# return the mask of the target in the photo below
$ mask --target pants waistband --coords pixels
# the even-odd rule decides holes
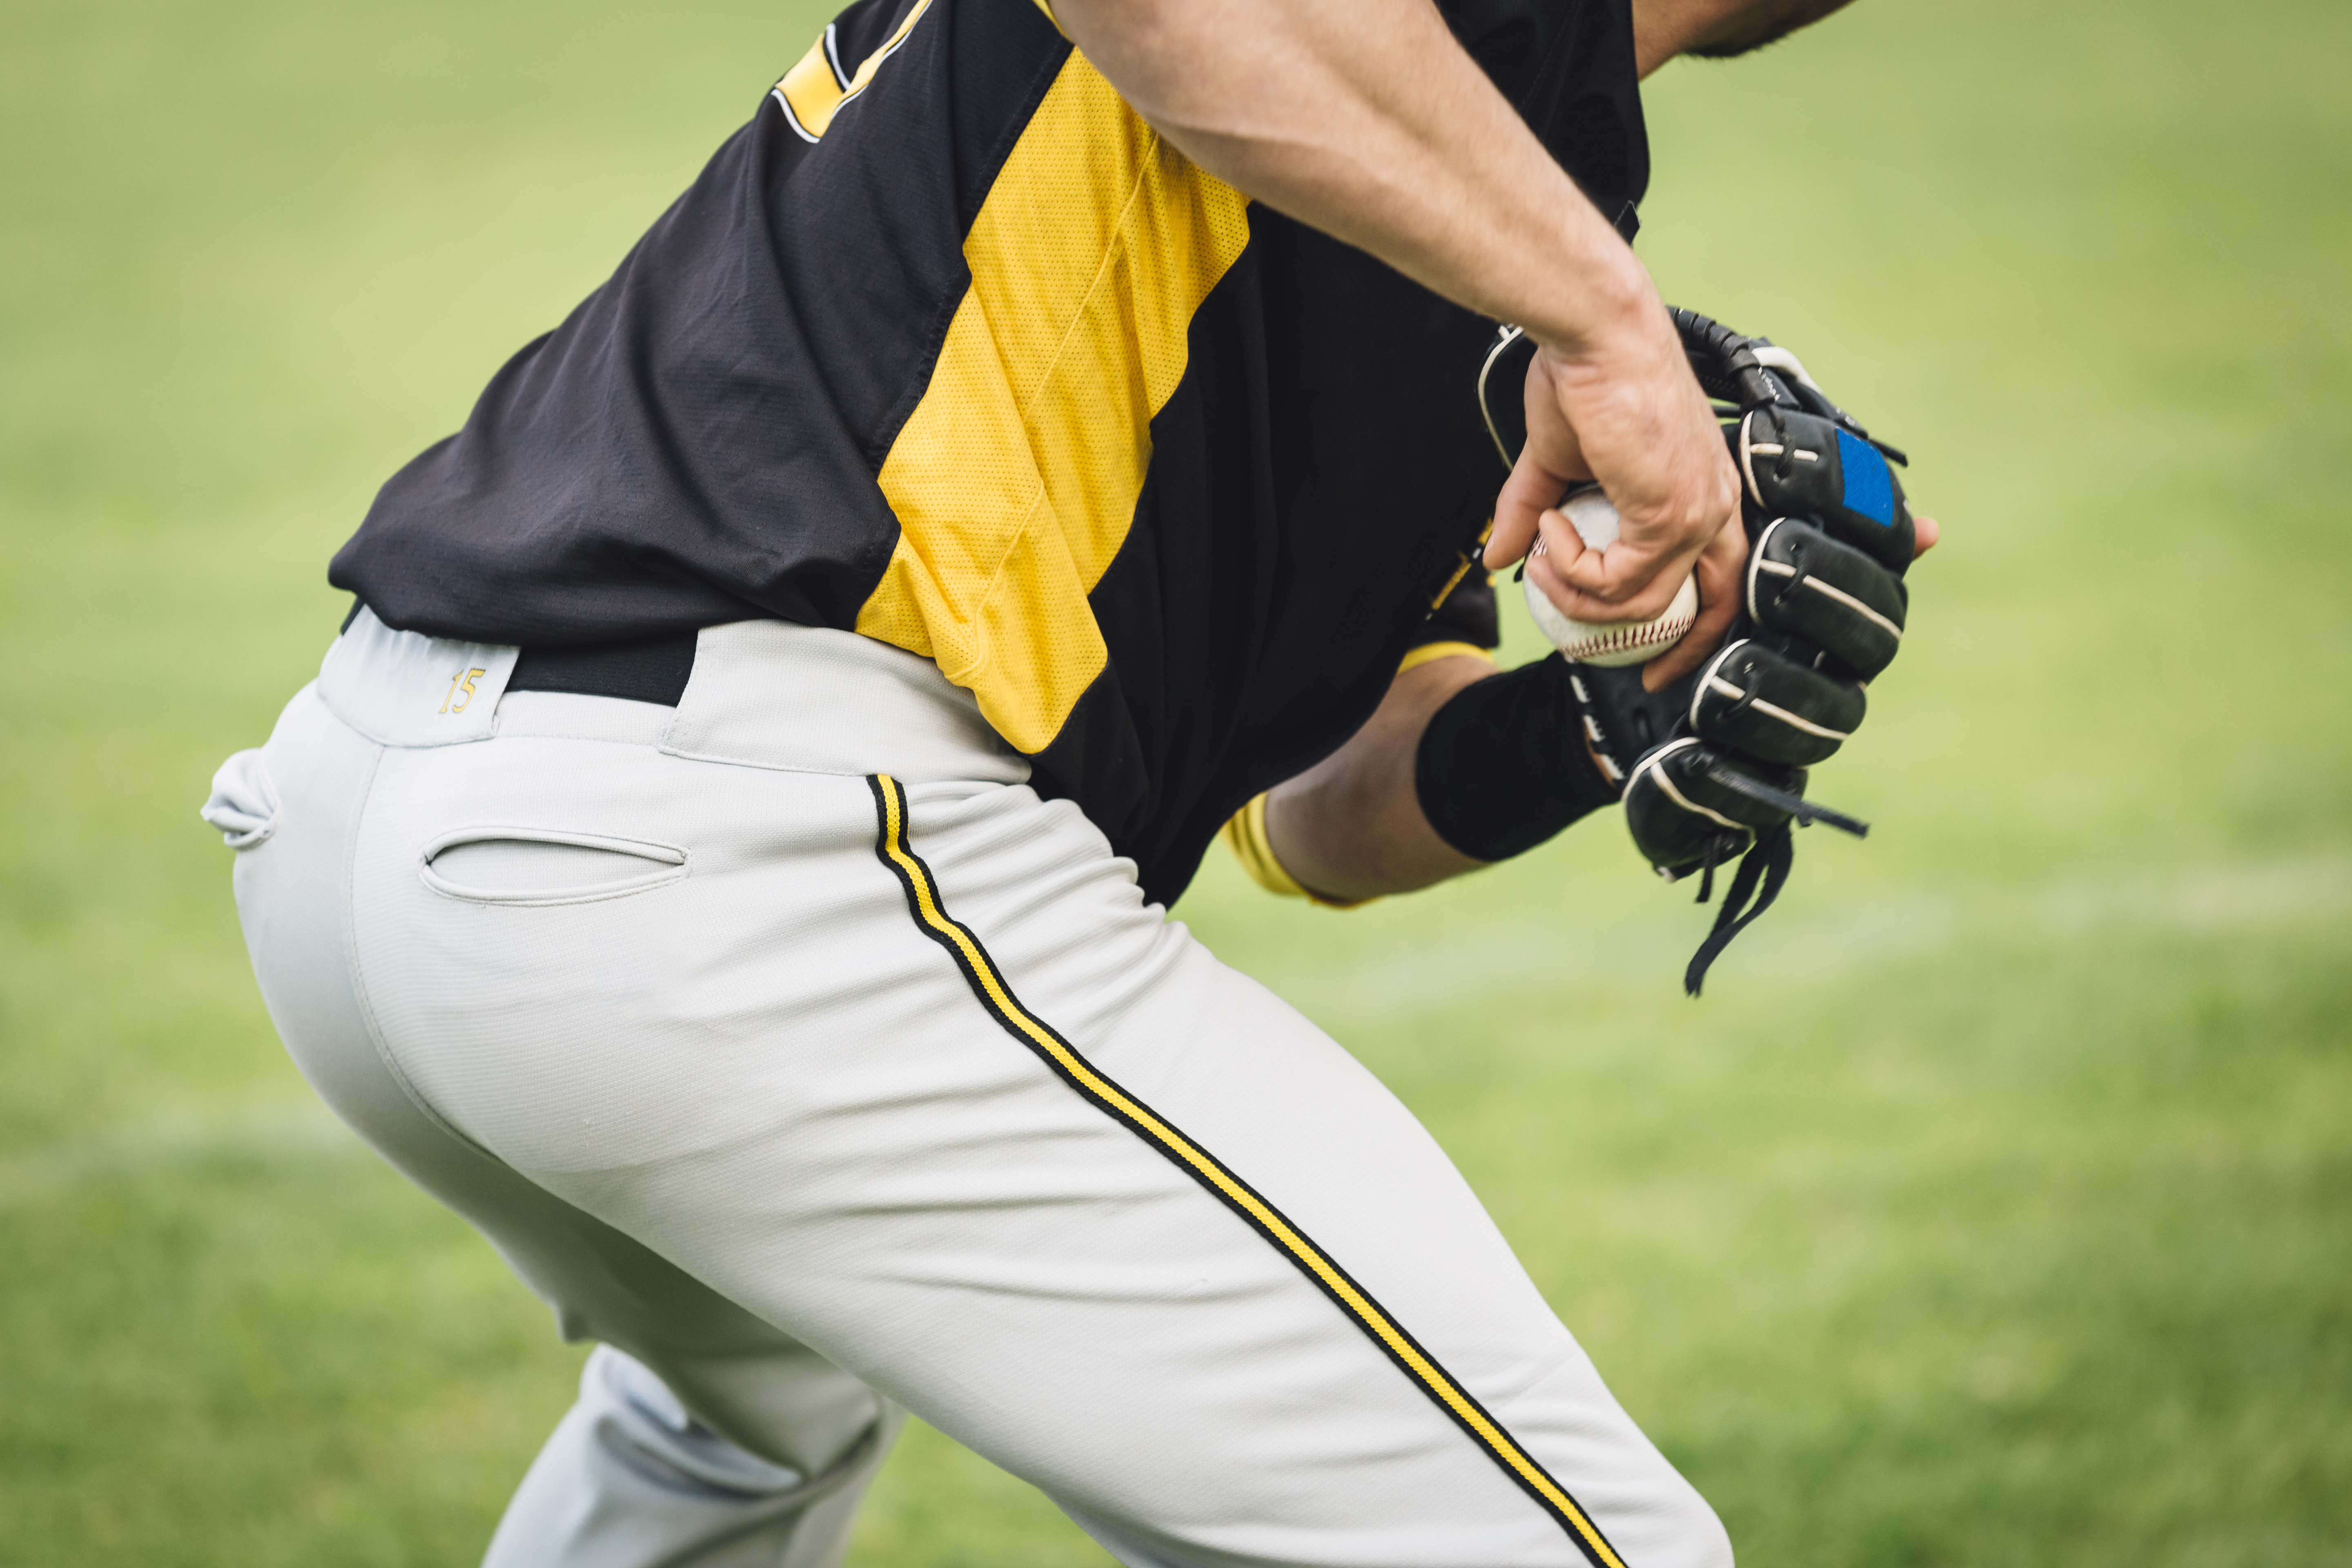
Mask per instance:
[[[660,732],[659,750],[683,758],[791,771],[849,773],[888,773],[908,781],[1026,782],[1029,764],[986,724],[971,694],[950,683],[930,660],[854,633],[761,619],[701,629],[688,648],[671,637],[564,654],[464,642],[393,630],[362,607],[328,652],[318,683],[320,699],[346,725],[383,745],[406,748],[472,743],[495,738],[509,694],[553,693],[675,708]]]

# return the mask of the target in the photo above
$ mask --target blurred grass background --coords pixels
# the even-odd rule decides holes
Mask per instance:
[[[1909,482],[1948,541],[1915,579],[1916,642],[1878,689],[1870,730],[1815,790],[1879,824],[1867,846],[1808,835],[1792,892],[1687,1005],[1675,983],[1707,915],[1651,882],[1607,820],[1470,883],[1340,917],[1263,900],[1215,861],[1179,915],[1334,1029],[1414,1106],[1454,1153],[1625,1402],[1720,1509],[1748,1564],[2323,1564],[2352,1556],[2352,327],[2340,298],[2352,252],[2352,10],[2333,0],[2073,5],[1874,0],[1756,61],[1670,67],[1648,93],[1659,172],[1642,247],[1669,296],[1793,345],[1846,403],[1917,457]],[[579,1357],[479,1241],[341,1134],[284,1061],[251,985],[227,895],[228,856],[193,817],[217,760],[260,739],[341,616],[322,570],[384,474],[457,423],[488,372],[593,287],[822,24],[822,5],[112,0],[8,0],[0,78],[0,1563],[468,1563],[569,1391]],[[1044,1499],[919,1429],[879,1484],[855,1559],[863,1568],[1101,1562]]]

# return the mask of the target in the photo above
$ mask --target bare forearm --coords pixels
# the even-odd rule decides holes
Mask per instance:
[[[1421,809],[1415,787],[1415,760],[1423,731],[1436,710],[1464,688],[1496,674],[1491,662],[1465,655],[1433,660],[1401,674],[1371,720],[1343,747],[1319,765],[1270,792],[1266,807],[1266,831],[1276,858],[1297,882],[1331,900],[1352,900],[1421,889],[1482,866],[1440,839]]]
[[[1704,548],[1733,521],[1737,481],[1713,418],[1645,270],[1449,32],[1427,0],[1058,0],[1055,14],[1083,51],[1139,113],[1181,151],[1253,197],[1357,245],[1460,305],[1527,328],[1542,346],[1542,409],[1531,378],[1529,440],[1497,504],[1487,566],[1509,565],[1533,543],[1540,515],[1578,479],[1597,479],[1617,503],[1623,524],[1608,568],[1570,563],[1566,586],[1591,595],[1610,614],[1585,618],[1642,619],[1662,611]],[[1637,25],[1645,59],[1693,20],[1679,14],[1665,29]]]
[[[1429,0],[1056,0],[1055,17],[1134,108],[1186,154],[1253,197],[1368,250],[1443,295],[1565,346],[1584,345],[1658,308],[1645,271],[1449,33]]]

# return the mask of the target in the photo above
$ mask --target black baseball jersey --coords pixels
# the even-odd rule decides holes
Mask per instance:
[[[330,572],[393,627],[533,648],[614,643],[759,616],[857,631],[932,658],[1032,763],[1039,789],[1079,803],[1161,900],[1180,893],[1220,823],[1252,795],[1327,756],[1370,714],[1404,651],[1435,635],[1496,641],[1483,573],[1465,572],[1503,475],[1472,391],[1496,328],[1344,244],[1251,203],[1166,144],[1062,36],[1040,0],[863,0],[841,14],[596,293],[499,370],[462,428],[395,474]],[[1448,24],[1603,212],[1627,227],[1648,175],[1628,0],[1443,0]],[[1459,584],[1442,631],[1431,612]]]

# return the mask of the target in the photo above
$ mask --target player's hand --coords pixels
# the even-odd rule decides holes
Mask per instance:
[[[1585,621],[1640,621],[1660,614],[1710,545],[1720,551],[1717,576],[1738,542],[1723,542],[1727,523],[1736,536],[1739,483],[1717,425],[1662,310],[1635,310],[1621,326],[1578,348],[1543,344],[1529,364],[1525,390],[1528,439],[1497,500],[1495,528],[1485,559],[1492,570],[1522,559],[1541,532],[1551,567],[1544,589],[1565,614]],[[1619,541],[1605,552],[1588,551],[1562,517],[1545,518],[1574,481],[1598,479],[1622,519]]]

